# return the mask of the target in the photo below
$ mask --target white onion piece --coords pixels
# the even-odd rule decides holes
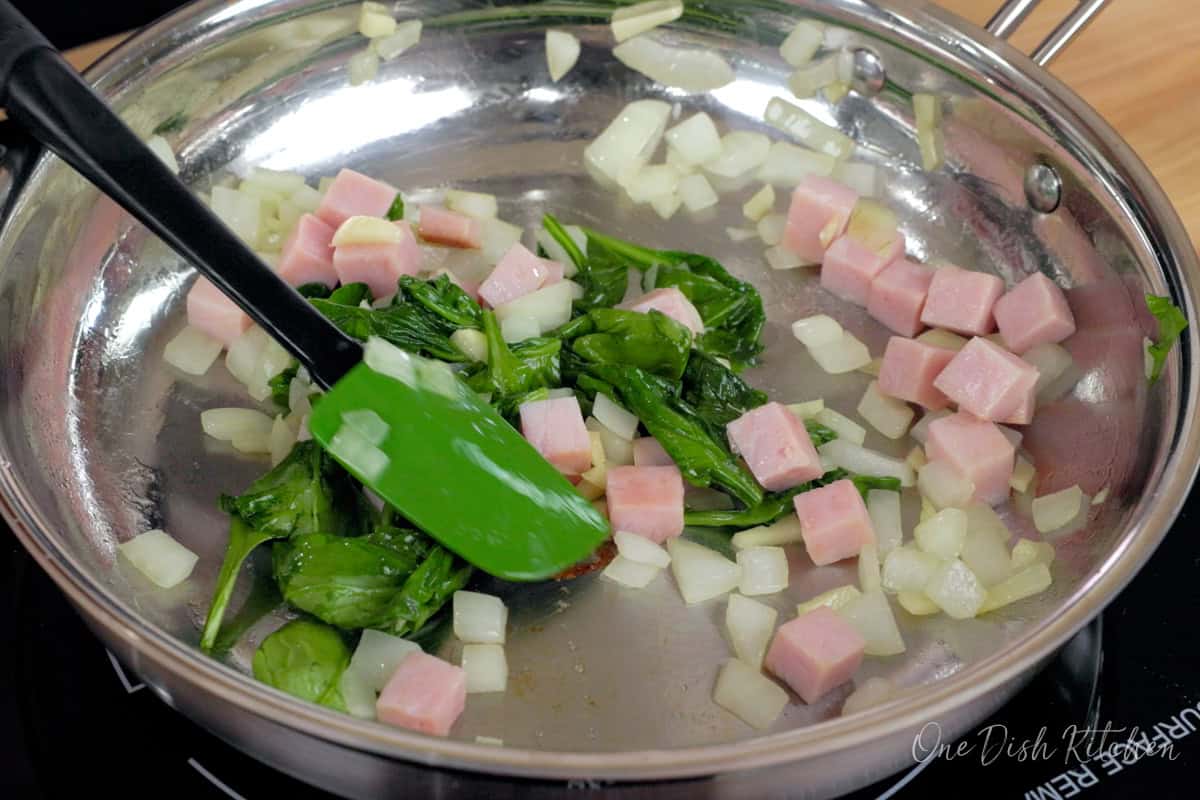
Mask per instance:
[[[117,548],[130,563],[149,580],[160,588],[169,589],[181,583],[190,576],[199,557],[162,530],[151,530],[143,533],[123,543],[119,544]]]
[[[965,619],[974,617],[979,613],[987,597],[986,590],[975,574],[960,560],[954,559],[940,564],[924,588],[924,593],[948,615],[955,619]]]
[[[770,727],[782,712],[788,702],[787,692],[756,669],[737,659],[729,659],[721,669],[713,691],[713,702],[732,713],[754,728],[764,730]]]
[[[838,163],[834,170],[833,175],[835,179],[853,189],[863,198],[870,198],[880,195],[882,180],[879,168],[872,164],[857,162],[843,161]]]
[[[300,418],[296,433],[297,438],[297,442],[308,441],[312,439],[311,433],[309,429],[309,414],[304,414]]]
[[[547,390],[546,395],[546,399],[558,399],[576,396],[573,389],[566,387],[561,387]]]
[[[230,442],[251,437],[260,437],[265,440],[269,438],[273,422],[271,418],[258,410],[241,408],[217,408],[203,411],[200,415],[201,426],[206,434],[218,440]]]
[[[1092,498],[1091,505],[1102,505],[1108,498],[1110,492],[1109,487],[1105,487]]]
[[[769,213],[760,219],[756,227],[759,236],[767,246],[778,246],[783,240],[787,224],[787,215],[776,213]]]
[[[796,339],[809,348],[817,347],[839,341],[843,334],[843,328],[837,321],[828,315],[818,314],[795,321],[792,325],[792,332]]]
[[[907,403],[884,394],[880,391],[878,381],[871,381],[857,408],[858,414],[884,436],[891,439],[899,439],[907,432],[916,414]]]
[[[488,263],[495,264],[516,244],[521,241],[524,232],[522,228],[497,218],[485,218],[479,219],[481,243],[479,252]]]
[[[926,616],[940,613],[940,607],[927,597],[923,591],[901,591],[896,594],[897,603],[910,615],[919,616]]]
[[[415,652],[421,652],[421,648],[413,642],[372,629],[365,629],[362,634],[347,671],[356,673],[374,693],[381,691],[404,659]]]
[[[1054,561],[1055,551],[1053,545],[1047,542],[1039,542],[1028,539],[1022,538],[1013,546],[1010,559],[1010,569],[1014,572],[1020,571],[1033,564],[1038,563],[1050,564]]]
[[[466,675],[466,690],[468,694],[477,693],[502,692],[507,689],[508,667],[504,647],[494,644],[468,644],[463,647],[461,658],[461,666]]]
[[[826,408],[822,397],[817,399],[788,405],[788,410],[802,420],[813,418]]]
[[[639,424],[638,418],[633,414],[614,402],[605,393],[597,393],[593,408],[593,415],[600,423],[619,436],[630,441],[636,436]]]
[[[885,557],[902,542],[903,536],[901,498],[898,492],[876,489],[870,489],[867,495],[866,504],[875,534],[879,556]]]
[[[488,358],[487,341],[486,337],[481,331],[468,328],[463,328],[456,331],[450,337],[450,341],[465,355],[477,362],[487,363]]]
[[[384,37],[393,34],[396,28],[396,21],[391,15],[387,7],[381,3],[368,1],[361,4],[358,26],[359,33],[369,39]]]
[[[758,238],[757,231],[751,229],[732,227],[726,227],[726,235],[734,242],[739,243]]]
[[[715,158],[704,163],[704,169],[712,175],[727,178],[738,178],[746,175],[760,166],[765,162],[770,152],[771,141],[765,134],[749,131],[734,131],[725,135],[721,140],[721,153]]]
[[[333,247],[364,244],[391,244],[401,242],[405,232],[393,222],[379,217],[363,216],[351,216],[336,231],[332,240]]]
[[[322,196],[316,189],[306,185],[301,185],[289,194],[288,199],[293,206],[302,213],[315,211],[319,206]]]
[[[763,257],[771,269],[779,271],[814,266],[798,254],[780,245],[775,245],[764,250]]]
[[[570,32],[549,29],[546,33],[545,43],[548,68],[552,81],[556,83],[572,70],[578,61],[581,51],[580,40]]]
[[[667,547],[672,558],[671,569],[685,602],[690,605],[702,602],[727,593],[737,587],[740,579],[740,567],[720,554],[701,545],[679,538],[669,540]]]
[[[510,317],[519,316],[529,317],[537,321],[540,334],[562,326],[571,319],[573,292],[576,285],[569,281],[561,281],[495,308],[496,318],[502,322]]]
[[[273,423],[268,442],[272,466],[276,466],[284,460],[294,447],[296,440],[295,434],[282,415],[278,415]]]
[[[936,170],[944,161],[944,141],[941,126],[941,101],[937,96],[925,93],[916,93],[912,96],[918,144],[921,154],[923,168],[927,171]]]
[[[967,516],[963,510],[955,508],[945,508],[938,512],[931,518],[920,523],[914,528],[914,539],[918,548],[944,561],[959,557],[965,542],[967,529]]]
[[[930,461],[919,470],[917,486],[921,494],[928,499],[937,509],[954,508],[964,508],[970,504],[975,491],[973,482],[960,473],[948,463],[943,461]]]
[[[810,148],[842,160],[853,152],[854,142],[848,136],[822,122],[803,109],[779,97],[775,97],[768,104],[764,117],[766,122],[797,139]]]
[[[905,460],[913,470],[919,472],[929,462],[923,449],[920,445],[915,445],[909,452]]]
[[[711,117],[706,113],[700,112],[667,131],[665,135],[671,152],[686,165],[699,165],[717,158],[721,155],[722,145],[720,135]]]
[[[895,655],[905,652],[906,647],[895,621],[889,602],[881,590],[866,591],[837,610],[859,633],[866,642],[865,654],[875,656],[886,656]]]
[[[156,155],[167,167],[174,174],[179,174],[179,166],[174,153],[169,143],[161,135],[153,135],[147,139],[145,143],[148,149]]]
[[[952,412],[944,410],[932,411],[926,412],[918,422],[912,428],[909,433],[911,437],[922,445],[926,444],[928,436],[928,429],[931,424],[937,420],[950,415]]]
[[[860,589],[865,593],[878,591],[882,590],[880,557],[878,546],[874,543],[869,543],[862,546],[857,559],[857,569]]]
[[[1010,487],[1019,494],[1027,492],[1037,474],[1034,465],[1022,456],[1017,455],[1012,475],[1010,479]]]
[[[347,64],[349,82],[351,86],[357,86],[368,82],[374,79],[378,73],[380,58],[374,48],[370,46],[350,57]]]
[[[659,26],[675,21],[683,14],[683,0],[648,0],[643,2],[617,9],[610,20],[615,40],[621,42]]]
[[[794,187],[809,175],[828,176],[832,174],[837,163],[835,158],[827,154],[796,146],[786,142],[773,142],[766,159],[759,168],[756,176],[759,181],[781,187]]]
[[[910,545],[900,545],[887,554],[882,564],[882,587],[890,592],[923,591],[941,563],[937,557],[919,550]]]
[[[866,680],[851,693],[843,703],[841,715],[846,716],[886,702],[896,694],[896,686],[891,680],[883,677],[873,677]]]
[[[743,215],[749,220],[757,222],[773,210],[776,200],[775,188],[767,183],[743,205]]]
[[[780,54],[788,64],[798,67],[808,63],[823,44],[824,28],[822,24],[811,20],[801,20],[795,26],[780,46]]]
[[[262,376],[260,365],[264,351],[271,340],[268,334],[260,328],[252,325],[229,345],[225,360],[226,367],[233,377],[247,386],[253,398],[261,401],[269,395],[270,391],[266,378]]]
[[[827,607],[836,612],[850,602],[860,597],[861,593],[857,587],[848,584],[831,589],[797,605],[797,616],[803,615],[819,607]]]
[[[345,669],[339,680],[339,690],[347,711],[350,715],[360,719],[371,720],[376,719],[377,694],[367,683],[363,676],[351,669]]]
[[[713,207],[720,201],[718,195],[704,175],[698,173],[683,177],[678,183],[678,195],[684,205],[693,213],[699,212]]]
[[[616,46],[612,52],[614,57],[630,68],[661,84],[696,93],[712,91],[732,83],[735,77],[733,69],[722,57],[712,50],[675,47],[667,45],[650,36],[638,36]]]
[[[620,554],[628,560],[641,564],[646,564],[661,569],[667,567],[671,560],[669,553],[660,545],[640,535],[625,531],[617,531],[614,535],[614,541]]]
[[[799,520],[795,514],[790,514],[769,525],[754,527],[734,534],[730,543],[739,550],[780,545],[802,541],[802,535]]]
[[[419,20],[410,20],[398,24],[392,35],[372,40],[372,48],[382,61],[390,61],[402,54],[419,42],[422,34],[423,23]]]
[[[315,391],[311,384],[297,376],[289,385],[288,405],[291,415],[295,415],[297,423],[299,418],[311,412],[311,404],[310,397]]]
[[[607,462],[615,466],[630,465],[634,463],[633,452],[633,442],[615,433],[594,417],[589,417],[585,422],[587,429],[598,434],[602,444],[602,448]]]
[[[677,192],[672,194],[660,196],[653,199],[650,204],[653,209],[660,218],[664,220],[669,220],[676,214],[683,203],[681,196]]]
[[[1022,359],[1035,367],[1038,371],[1038,377],[1035,386],[1035,393],[1040,394],[1049,386],[1059,379],[1073,364],[1073,360],[1069,352],[1058,344],[1048,343],[1035,346],[1021,355]]]
[[[219,356],[223,346],[221,342],[197,328],[186,326],[164,348],[164,361],[185,373],[192,375],[204,375]]]
[[[504,740],[499,738],[487,736],[475,736],[475,743],[499,747],[504,745]]]
[[[648,564],[635,561],[623,555],[617,555],[601,573],[605,577],[630,588],[641,589],[648,585],[661,572],[661,568]]]
[[[837,63],[836,56],[828,56],[819,60],[810,62],[794,71],[788,80],[788,85],[794,95],[799,98],[810,98],[826,87],[838,81]]]
[[[778,613],[775,609],[739,594],[730,594],[726,610],[725,623],[736,657],[755,669],[761,669],[763,659],[774,631]]]
[[[459,590],[454,593],[452,602],[453,612],[453,627],[455,635],[463,642],[479,644],[503,644],[505,639],[508,611],[503,602],[497,597],[481,593]]]
[[[649,203],[657,198],[676,194],[680,181],[680,175],[674,168],[666,164],[645,166],[630,177],[624,185],[624,189],[631,200],[637,204]]]
[[[1077,516],[1084,505],[1082,491],[1078,484],[1054,493],[1035,498],[1032,503],[1032,515],[1035,526],[1039,532],[1044,534],[1062,529]]]
[[[385,471],[390,461],[385,453],[366,439],[363,435],[353,428],[343,425],[335,434],[329,443],[328,450],[349,469],[361,476],[364,481],[371,482],[377,480]]]
[[[844,331],[840,340],[809,349],[810,356],[828,374],[843,374],[856,371],[870,363],[872,359],[869,351],[865,345],[848,331]]]
[[[501,337],[505,342],[510,344],[519,342],[539,336],[541,332],[541,328],[537,320],[530,316],[511,315],[501,322]]]
[[[1037,562],[1017,572],[1005,580],[988,589],[986,598],[978,613],[985,613],[1040,593],[1052,585],[1052,576],[1046,563]]]
[[[866,429],[859,425],[849,418],[830,408],[826,407],[815,414],[813,418],[817,423],[829,428],[838,434],[838,438],[859,446],[865,441]]]
[[[367,441],[373,445],[380,445],[385,440],[390,429],[386,422],[374,411],[370,409],[359,409],[343,412],[341,416],[342,424],[356,430]]]
[[[992,586],[1006,579],[1012,573],[1011,557],[1007,547],[1007,537],[1002,539],[990,531],[981,529],[969,523],[960,557],[985,586]]]
[[[303,175],[297,172],[274,170],[261,167],[254,167],[249,175],[241,185],[243,189],[249,184],[255,185],[283,196],[294,196],[304,189],[315,191],[305,185],[305,179]]]
[[[963,348],[968,341],[964,338],[947,330],[939,329],[930,329],[917,336],[916,340],[927,344],[931,346],[939,347],[957,352]]]
[[[788,587],[788,562],[786,552],[779,546],[758,546],[741,549],[736,553],[736,560],[741,572],[739,591],[746,597],[778,593]]]
[[[461,190],[447,190],[444,200],[446,207],[451,210],[478,219],[488,219],[495,218],[498,213],[498,201],[494,195]]]
[[[262,224],[262,202],[260,198],[224,186],[214,186],[211,195],[211,210],[240,238],[254,248],[259,241]]]
[[[601,134],[585,150],[585,162],[592,175],[608,186],[621,185],[626,177],[635,173],[649,162],[660,142],[671,114],[671,105],[657,100],[639,100],[628,104]]]

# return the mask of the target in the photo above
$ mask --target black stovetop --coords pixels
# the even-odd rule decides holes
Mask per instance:
[[[1088,798],[1126,798],[1136,791],[1149,791],[1157,798],[1195,798],[1189,775],[1200,763],[1200,639],[1194,636],[1194,618],[1200,606],[1199,547],[1191,538],[1193,521],[1200,520],[1200,493],[1196,494],[1152,561],[1099,620],[1080,633],[1025,691],[972,734],[929,758],[939,734],[931,727],[914,752],[924,760],[889,780],[854,794],[852,798],[1003,797],[1043,800],[1086,794]],[[0,533],[0,593],[9,612],[0,631],[0,798],[78,798],[80,776],[86,776],[92,794],[119,793],[124,798],[192,797],[305,800],[327,796],[247,757],[165,706],[95,640],[50,581],[9,536]]]

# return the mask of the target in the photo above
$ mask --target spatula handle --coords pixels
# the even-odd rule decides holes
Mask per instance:
[[[66,63],[35,28],[10,3],[0,0],[0,102],[13,120],[119,204],[197,268],[295,356],[323,386],[331,386],[361,359],[361,346],[340,331],[268,267],[187,188],[169,170]]]

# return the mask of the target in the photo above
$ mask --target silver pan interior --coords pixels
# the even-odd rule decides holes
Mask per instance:
[[[581,150],[630,98],[665,97],[685,113],[705,109],[726,128],[759,129],[767,100],[785,90],[787,71],[775,47],[797,17],[814,15],[842,28],[844,40],[877,56],[887,80],[876,94],[866,83],[834,108],[817,99],[801,103],[863,144],[856,157],[887,170],[882,199],[901,215],[911,257],[994,271],[1009,282],[1040,269],[1068,287],[1081,328],[1074,343],[1084,369],[1071,397],[1041,414],[1025,440],[1049,484],[1110,490],[1085,531],[1061,544],[1053,591],[983,619],[965,622],[897,614],[909,651],[901,657],[869,659],[860,676],[887,675],[911,691],[893,703],[849,719],[837,719],[848,687],[811,706],[793,702],[771,731],[757,734],[709,700],[715,672],[729,650],[721,631],[723,601],[685,609],[669,576],[639,593],[590,577],[564,584],[500,588],[513,610],[508,693],[473,696],[451,740],[433,740],[307,707],[244,677],[249,655],[270,624],[258,626],[223,666],[193,648],[225,543],[225,522],[214,500],[245,485],[265,467],[204,438],[196,417],[203,408],[247,402],[221,367],[202,379],[184,378],[161,362],[162,347],[183,324],[182,299],[195,273],[56,160],[43,158],[11,196],[0,244],[0,483],[19,534],[110,643],[158,682],[165,698],[204,718],[199,696],[357,750],[425,762],[529,776],[679,777],[809,758],[905,730],[991,693],[1032,667],[1108,601],[1166,533],[1195,469],[1195,429],[1183,411],[1194,401],[1196,373],[1187,366],[1196,336],[1190,333],[1165,380],[1149,391],[1142,376],[1140,293],[1172,293],[1194,319],[1195,256],[1159,189],[1125,146],[1078,100],[1012,50],[920,4],[711,2],[671,27],[672,39],[722,52],[737,67],[737,82],[709,95],[690,95],[656,86],[612,60],[607,5],[586,3],[495,7],[458,0],[400,3],[401,15],[425,19],[424,39],[366,86],[348,86],[346,61],[364,45],[354,30],[356,4],[242,1],[198,3],[136,37],[91,73],[133,126],[144,133],[178,112],[187,122],[173,137],[186,181],[198,190],[257,165],[303,172],[313,181],[346,165],[392,181],[416,201],[450,185],[496,193],[507,219],[532,228],[545,210],[642,243],[709,253],[760,287],[770,310],[767,359],[749,376],[776,397],[792,401],[818,396],[851,413],[869,377],[826,378],[789,334],[790,321],[821,310],[834,312],[879,355],[887,336],[864,314],[829,298],[806,271],[770,272],[758,246],[730,242],[724,228],[740,224],[741,193],[704,219],[682,213],[667,223],[595,186],[582,170]],[[193,578],[171,593],[155,590],[116,557],[115,544],[152,527],[164,527],[202,557]],[[935,91],[951,97],[945,130],[950,166],[932,175],[920,170],[908,94]],[[787,617],[796,601],[854,577],[845,566],[817,568],[796,552],[791,589],[771,600]],[[579,66],[559,85],[548,79],[541,36],[546,26],[570,28],[585,42]],[[1062,176],[1062,203],[1049,215],[1030,210],[1022,181],[1034,163],[1052,164]],[[10,154],[0,187],[12,188],[17,154]],[[476,744],[476,735],[503,738],[503,750]],[[900,450],[872,431],[867,445]]]

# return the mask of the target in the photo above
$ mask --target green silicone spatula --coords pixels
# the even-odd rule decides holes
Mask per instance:
[[[16,122],[117,202],[196,267],[296,357],[328,392],[316,404],[309,423],[314,437],[367,486],[438,541],[484,571],[503,579],[526,581],[549,577],[585,558],[608,534],[607,522],[513,428],[440,363],[409,356],[382,342],[368,343],[369,364],[362,364],[363,347],[339,330],[273,272],[166,168],[57,54],[45,39],[8,3],[0,1],[0,102]]]

